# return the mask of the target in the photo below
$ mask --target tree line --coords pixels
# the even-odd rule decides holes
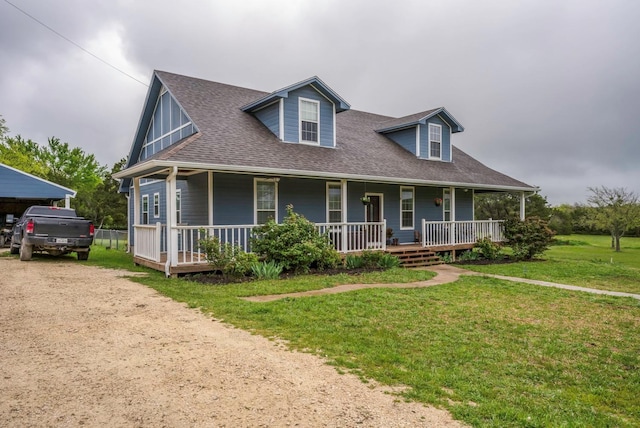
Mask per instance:
[[[96,227],[120,229],[127,229],[127,203],[125,195],[118,192],[119,182],[112,178],[112,174],[121,170],[127,161],[125,157],[110,167],[99,163],[93,154],[86,153],[80,148],[74,148],[54,137],[48,139],[47,145],[43,146],[29,139],[25,139],[19,135],[12,137],[8,137],[9,130],[4,119],[0,115],[0,163],[4,164],[76,191],[76,197],[71,199],[71,206],[81,216],[93,221]]]
[[[612,239],[612,248],[620,251],[620,239],[624,236],[640,236],[640,201],[638,195],[624,188],[610,188],[601,186],[587,188],[590,194],[586,204],[564,204],[557,206],[551,206],[545,197],[535,194],[526,198],[525,209],[527,217],[536,217],[546,222],[551,230],[560,235],[579,234],[609,234]],[[475,196],[475,211],[476,219],[481,220],[492,218],[497,219],[519,218],[520,206],[520,195],[509,193],[482,193]]]

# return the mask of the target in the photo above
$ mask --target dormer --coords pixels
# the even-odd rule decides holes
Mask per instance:
[[[381,123],[376,132],[382,134],[419,158],[423,159],[452,162],[452,151],[451,134],[464,131],[463,127],[445,108],[441,107]]]
[[[242,110],[253,115],[259,120],[275,135],[284,142],[314,145],[325,147],[336,147],[336,114],[349,109],[349,104],[317,77],[313,77],[273,92],[243,107]]]

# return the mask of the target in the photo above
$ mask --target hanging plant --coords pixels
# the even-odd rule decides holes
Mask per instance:
[[[443,201],[441,198],[435,198],[434,201],[435,206],[441,206],[441,205]]]
[[[372,202],[371,201],[369,196],[364,196],[360,198],[360,200],[363,204],[364,205],[368,205]]]

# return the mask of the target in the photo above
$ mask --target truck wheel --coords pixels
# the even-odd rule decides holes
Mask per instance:
[[[18,254],[19,252],[19,247],[18,245],[14,243],[13,238],[11,238],[10,247],[10,253],[13,254]]]
[[[86,252],[77,252],[77,259],[81,261],[85,261],[88,260],[89,256],[89,252],[88,251]]]
[[[20,258],[21,261],[27,261],[31,260],[33,251],[33,246],[31,245],[27,245],[23,239],[19,250]]]

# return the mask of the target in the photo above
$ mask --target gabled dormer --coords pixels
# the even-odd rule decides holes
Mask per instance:
[[[275,135],[284,142],[314,145],[325,147],[336,147],[336,114],[349,109],[349,104],[317,77],[313,77],[273,92],[243,107],[242,110],[253,115],[259,120]]]
[[[418,157],[423,159],[452,162],[452,149],[451,134],[464,131],[463,127],[445,108],[441,107],[381,123],[376,132],[384,135]]]

